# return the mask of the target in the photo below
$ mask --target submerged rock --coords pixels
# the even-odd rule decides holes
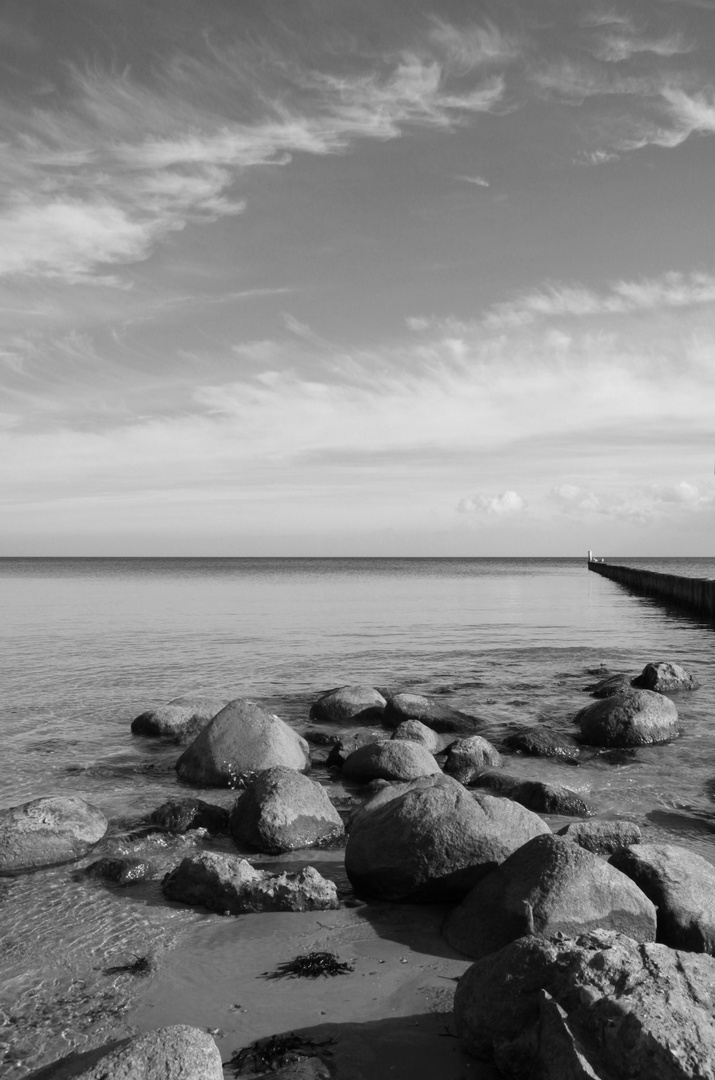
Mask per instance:
[[[154,868],[151,862],[145,860],[125,858],[113,858],[108,857],[98,860],[87,867],[84,872],[88,876],[100,878],[122,887],[129,886],[143,882],[154,873]]]
[[[588,816],[594,812],[579,793],[561,785],[554,785],[539,781],[526,780],[500,771],[487,768],[475,771],[469,783],[471,787],[485,788],[520,804],[535,812],[567,816]]]
[[[202,1029],[185,1025],[172,1025],[112,1042],[83,1053],[72,1053],[30,1074],[26,1080],[168,1080],[224,1080],[221,1056],[213,1038]]]
[[[362,685],[351,685],[334,689],[324,694],[311,706],[309,716],[316,721],[345,724],[356,723],[378,724],[382,722],[387,700],[374,688]]]
[[[343,765],[343,776],[349,779],[366,782],[376,779],[407,781],[422,776],[439,774],[441,770],[434,757],[423,745],[407,740],[388,740],[380,742],[374,742],[358,748],[347,757]]]
[[[444,772],[468,786],[477,773],[486,766],[492,766],[497,767],[501,765],[501,756],[494,746],[481,736],[476,735],[456,741],[450,746],[444,764]]]
[[[483,723],[475,717],[452,708],[447,705],[425,696],[408,693],[399,693],[390,697],[385,708],[383,721],[386,726],[394,728],[404,721],[417,719],[436,732],[467,735],[476,734]]]
[[[676,707],[670,699],[648,690],[633,689],[594,703],[579,711],[574,718],[574,723],[579,725],[581,741],[590,745],[608,747],[633,747],[668,742],[678,735],[677,722],[678,716]]]
[[[619,820],[608,820],[604,821],[586,821],[571,823],[558,831],[557,835],[561,836],[596,854],[612,854],[621,848],[641,843],[641,831],[638,825],[632,822]]]
[[[339,906],[336,887],[309,865],[294,873],[273,873],[256,869],[246,860],[234,855],[206,851],[186,858],[163,880],[162,890],[167,898],[188,904],[202,906],[214,911],[231,914],[272,911],[300,911],[334,909]]]
[[[0,874],[12,874],[73,861],[87,854],[106,833],[108,822],[100,810],[76,796],[55,796],[38,799],[0,811]]]
[[[387,790],[378,795],[351,819],[345,857],[346,872],[357,896],[397,901],[435,901],[460,899],[483,877],[526,841],[550,830],[539,817],[513,802],[481,794],[472,794],[451,777],[436,776],[415,781],[396,792]]]
[[[661,693],[670,691],[689,690],[697,689],[700,685],[693,675],[679,665],[667,663],[649,663],[644,668],[640,675],[632,680],[632,686]]]
[[[169,800],[149,814],[147,820],[149,824],[174,833],[184,833],[190,830],[203,828],[212,834],[219,834],[227,830],[229,813],[225,808],[197,798],[188,797],[183,799]]]
[[[292,769],[277,767],[261,772],[238,798],[230,814],[229,829],[236,844],[270,854],[277,854],[339,839],[344,833],[342,820],[323,787],[306,776]]]
[[[326,766],[331,767],[342,768],[349,755],[359,748],[381,740],[381,734],[376,732],[359,732],[350,734],[336,740],[329,753],[326,760]]]
[[[600,699],[610,697],[620,693],[626,692],[632,688],[632,677],[625,673],[618,673],[609,676],[596,683],[583,688],[593,696]]]
[[[495,951],[519,937],[530,934],[551,938],[560,933],[570,938],[597,928],[620,931],[639,941],[654,941],[656,934],[656,907],[631,880],[598,857],[567,840],[549,834],[535,837],[521,847],[474,887],[464,900],[446,918],[442,932],[448,943],[466,955],[476,959]]]
[[[454,1004],[455,1029],[465,1052],[494,1061],[504,1076],[519,1078],[538,1075],[546,1080],[574,1080],[589,1077],[604,1080],[627,1076],[633,1080],[712,1080],[715,1075],[715,962],[711,957],[672,950],[661,944],[639,943],[617,932],[599,930],[574,939],[548,941],[539,937],[525,936],[473,964],[458,982]],[[544,1010],[545,993],[558,1008],[560,1024]]]
[[[194,738],[206,725],[227,703],[226,699],[207,697],[179,697],[168,703],[142,713],[132,721],[131,730],[133,734],[160,737],[167,737],[177,740]]]
[[[575,739],[568,735],[548,728],[525,727],[509,734],[504,740],[503,744],[505,748],[511,751],[532,756],[549,757],[556,757],[571,762],[579,755],[580,748]]]
[[[270,713],[257,703],[243,699],[237,699],[228,704],[204,729],[178,759],[176,769],[180,777],[195,784],[231,787],[241,786],[257,772],[277,766],[285,766],[305,773],[310,767],[309,744],[277,716]]]
[[[715,953],[715,867],[703,857],[680,846],[664,844],[646,844],[635,847],[624,847],[611,856],[610,863],[633,880],[658,908],[657,940],[673,948],[696,952]]]

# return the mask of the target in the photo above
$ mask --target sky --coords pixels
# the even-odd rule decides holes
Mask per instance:
[[[715,530],[715,0],[3,0],[0,15],[0,555],[417,556],[712,555]]]

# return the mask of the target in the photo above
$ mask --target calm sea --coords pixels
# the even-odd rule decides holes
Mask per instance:
[[[621,755],[586,751],[580,767],[517,757],[506,762],[509,771],[571,786],[585,795],[602,816],[626,816],[640,824],[649,839],[680,843],[715,861],[715,691],[712,625],[635,595],[587,570],[585,559],[0,559],[0,726],[3,752],[0,773],[0,808],[53,793],[75,793],[98,805],[112,821],[114,850],[146,855],[148,841],[124,840],[127,822],[190,787],[179,787],[173,769],[177,748],[130,736],[130,722],[137,713],[179,695],[246,696],[263,701],[303,732],[311,702],[324,690],[351,682],[428,694],[486,719],[493,740],[518,723],[568,725],[574,713],[592,700],[582,691],[601,667],[636,674],[650,661],[676,661],[695,673],[703,685],[695,693],[675,695],[683,733],[674,744]],[[19,1078],[45,1060],[119,1030],[132,993],[123,982],[102,974],[116,956],[171,947],[200,915],[164,905],[156,884],[124,896],[78,878],[75,868],[63,867],[15,879],[0,879],[0,1059],[3,1076]],[[622,560],[654,569],[715,578],[715,560]],[[155,839],[151,857],[177,862],[182,841],[159,852]],[[231,805],[231,792],[202,791],[202,797]],[[341,786],[320,770],[314,775],[340,794]]]

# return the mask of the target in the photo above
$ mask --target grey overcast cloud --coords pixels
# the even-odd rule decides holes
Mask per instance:
[[[715,513],[713,416],[715,412],[715,4],[702,0],[599,3],[557,0],[5,0],[0,17],[0,489],[0,555],[457,555],[710,554]]]

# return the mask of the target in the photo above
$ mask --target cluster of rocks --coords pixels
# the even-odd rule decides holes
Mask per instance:
[[[667,742],[678,734],[676,707],[662,690],[694,689],[694,679],[675,665],[647,665],[640,677],[614,676],[588,689],[599,699],[574,715],[575,735],[543,727],[514,730],[496,746],[485,737],[486,721],[430,698],[405,692],[387,696],[371,686],[340,687],[323,694],[309,710],[312,723],[363,729],[313,741],[331,746],[324,763],[369,796],[344,820],[323,786],[310,778],[311,744],[256,701],[180,698],[134,719],[132,732],[188,743],[175,764],[179,779],[196,786],[237,790],[230,809],[192,796],[163,804],[138,823],[147,830],[229,836],[239,850],[274,855],[324,845],[345,845],[345,873],[359,901],[452,903],[442,931],[447,943],[475,961],[459,985],[455,1002],[456,1026],[467,1052],[488,1058],[509,1075],[554,1077],[622,1075],[613,1061],[618,1038],[628,1041],[628,1076],[714,1076],[703,1064],[715,1048],[711,998],[715,963],[707,954],[715,952],[715,867],[692,853],[671,845],[642,844],[639,828],[632,822],[577,820],[554,834],[541,813],[588,819],[593,811],[577,790],[509,774],[504,768],[504,754],[545,756],[573,766],[583,747],[635,747]],[[307,864],[288,874],[259,869],[241,854],[204,848],[183,858],[161,881],[166,899],[232,915],[262,911],[306,911],[339,907],[337,888]],[[0,874],[32,870],[85,857],[107,832],[107,821],[99,810],[72,796],[37,800],[0,813]],[[157,1064],[157,1075],[217,1076],[211,1052],[181,1027],[143,1035],[170,1054],[187,1038],[187,1063]],[[137,1049],[127,1041],[78,1057],[54,1076],[125,1076],[118,1063]],[[104,857],[88,871],[124,887],[152,874],[148,863]]]

